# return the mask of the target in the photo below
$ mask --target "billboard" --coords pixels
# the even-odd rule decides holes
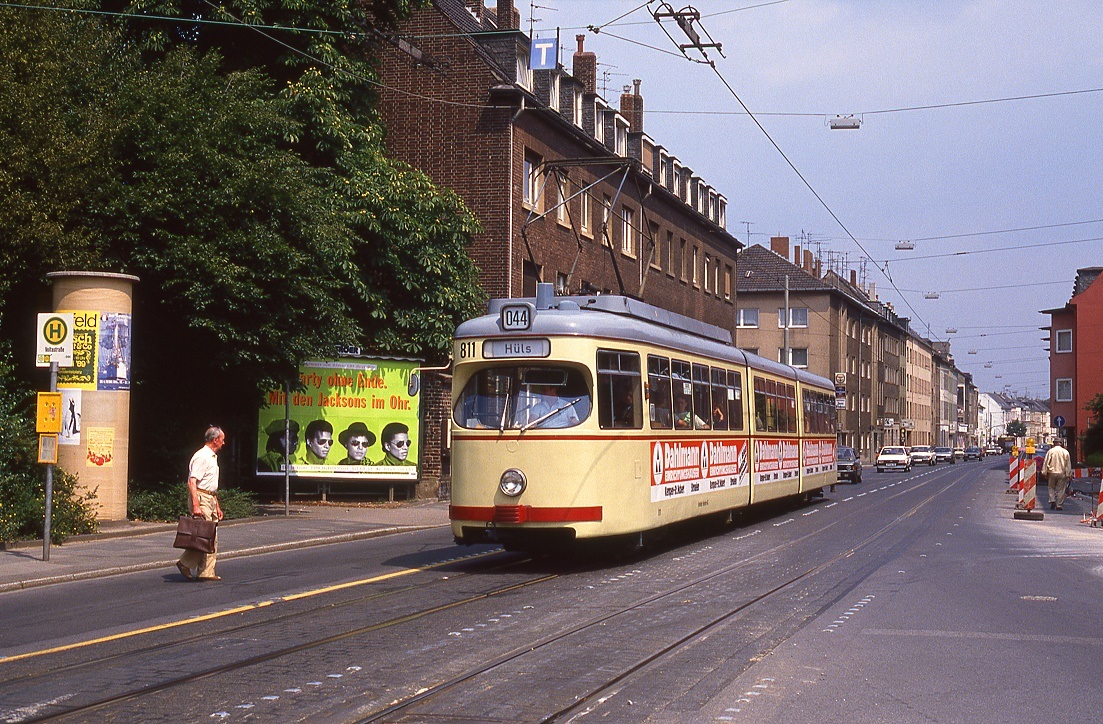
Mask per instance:
[[[130,376],[132,315],[128,313],[85,311],[78,310],[70,312],[74,316],[73,335],[73,366],[58,369],[58,388],[95,391],[112,390],[128,391],[130,387]]]
[[[289,436],[290,476],[302,478],[417,481],[420,428],[420,380],[418,374],[419,361],[357,358],[306,362],[299,369],[300,390],[291,392]],[[273,389],[266,396],[267,405],[258,412],[257,476],[284,476],[285,392]]]

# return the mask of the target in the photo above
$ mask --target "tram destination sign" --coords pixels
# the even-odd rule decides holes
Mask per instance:
[[[483,358],[544,358],[550,356],[550,340],[543,338],[527,338],[520,339],[488,340],[484,342],[483,351]]]

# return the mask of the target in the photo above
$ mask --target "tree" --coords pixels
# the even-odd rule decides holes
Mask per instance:
[[[141,278],[135,293],[131,469],[137,476],[175,476],[201,427],[216,421],[235,431],[252,430],[262,390],[293,377],[301,360],[333,356],[338,345],[353,344],[378,353],[444,357],[455,324],[476,312],[481,299],[475,268],[466,253],[477,224],[455,194],[435,188],[423,174],[386,158],[381,129],[371,112],[370,52],[382,32],[411,9],[404,0],[286,2],[142,3],[142,13],[208,18],[341,32],[345,35],[295,32],[287,45],[244,25],[184,25],[129,17],[113,23],[42,10],[0,10],[0,139],[7,151],[0,164],[0,308],[9,312],[0,331],[16,341],[16,360],[31,359],[29,334],[6,320],[23,320],[49,306],[46,271],[68,268],[128,272]],[[86,6],[119,11],[120,3],[87,2]]]
[[[1015,420],[1006,425],[1006,430],[1008,435],[1014,437],[1021,437],[1027,435],[1027,428],[1025,424],[1019,420]]]

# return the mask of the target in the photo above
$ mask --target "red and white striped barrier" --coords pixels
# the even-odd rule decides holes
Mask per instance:
[[[1022,465],[1022,461],[1016,456],[1011,456],[1009,460],[1009,487],[1007,491],[1009,494],[1021,491],[1021,482],[1020,478]]]
[[[1032,457],[1030,460],[1026,461],[1020,472],[1021,481],[1018,508],[1028,511],[1033,511],[1036,504],[1036,486],[1037,476],[1036,463]]]

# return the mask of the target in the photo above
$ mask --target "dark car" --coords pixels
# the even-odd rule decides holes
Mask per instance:
[[[955,461],[952,448],[939,446],[934,448],[936,462],[943,462],[954,463]]]
[[[838,481],[841,482],[861,483],[862,475],[862,463],[860,457],[853,448],[847,447],[838,447],[836,456],[837,464]]]
[[[964,449],[963,456],[963,460],[967,461],[972,459],[980,461],[984,456],[984,452],[980,447],[974,446],[969,446]]]

